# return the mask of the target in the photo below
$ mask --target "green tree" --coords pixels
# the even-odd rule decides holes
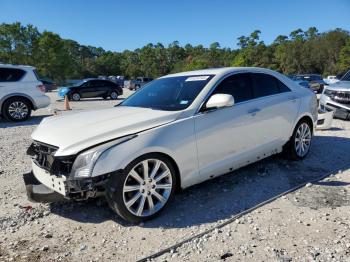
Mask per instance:
[[[343,73],[349,70],[350,70],[350,39],[348,39],[347,43],[342,48],[339,55],[338,68],[338,73]]]

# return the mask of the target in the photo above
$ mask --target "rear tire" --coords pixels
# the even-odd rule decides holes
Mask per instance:
[[[294,130],[293,134],[290,139],[288,143],[286,144],[284,148],[284,152],[287,157],[292,160],[301,160],[305,158],[308,154],[310,150],[312,138],[312,128],[310,125],[309,121],[302,119],[303,120],[299,121]]]
[[[7,100],[6,100],[3,106],[2,114],[8,121],[19,122],[27,120],[31,115],[31,106],[30,102],[26,99],[21,97],[14,97]]]
[[[151,219],[158,215],[165,207],[173,196],[176,186],[176,182],[175,168],[169,159],[159,154],[147,154],[134,160],[126,167],[122,173],[117,173],[110,178],[106,185],[106,198],[112,210],[128,222],[137,223]]]

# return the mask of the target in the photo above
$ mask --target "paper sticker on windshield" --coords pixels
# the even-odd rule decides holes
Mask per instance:
[[[195,76],[193,77],[189,77],[184,81],[204,81],[208,79],[210,77],[208,76]]]
[[[180,103],[181,105],[185,105],[189,103],[188,102],[187,100],[181,100]]]

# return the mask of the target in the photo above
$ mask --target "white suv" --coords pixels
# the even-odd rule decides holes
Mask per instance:
[[[29,118],[32,110],[47,107],[50,103],[50,98],[45,95],[45,86],[39,81],[34,67],[28,66],[21,66],[0,64],[0,115],[11,121],[23,121]]]

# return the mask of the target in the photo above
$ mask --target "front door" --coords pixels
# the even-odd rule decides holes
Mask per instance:
[[[198,154],[199,176],[199,180],[204,180],[230,171],[248,163],[251,159],[256,143],[257,126],[259,126],[259,121],[254,111],[255,107],[251,100],[253,99],[250,75],[249,73],[240,73],[229,76],[225,79],[217,86],[212,95],[221,93],[233,95],[235,101],[235,105],[231,107],[219,109],[207,112],[203,110],[194,117]]]

